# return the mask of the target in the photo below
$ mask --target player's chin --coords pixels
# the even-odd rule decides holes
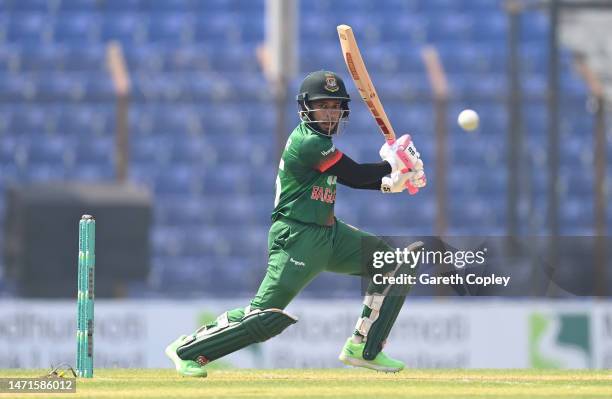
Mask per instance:
[[[333,132],[334,129],[337,124],[336,122],[320,122],[319,125],[323,131],[330,132],[330,133]]]

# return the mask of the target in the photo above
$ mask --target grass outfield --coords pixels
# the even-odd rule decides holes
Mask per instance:
[[[212,370],[207,378],[201,379],[178,377],[173,370],[145,369],[95,369],[95,378],[77,380],[77,394],[24,394],[20,397],[78,398],[82,397],[105,398],[224,398],[351,398],[467,398],[612,398],[612,371],[566,370],[562,371],[518,370],[421,370],[409,369],[397,374],[386,374],[354,369],[258,370]],[[13,370],[0,370],[0,377],[34,377],[44,374],[44,370]],[[0,397],[17,397],[0,393]]]

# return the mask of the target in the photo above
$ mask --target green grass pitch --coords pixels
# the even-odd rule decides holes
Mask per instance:
[[[523,370],[439,370],[409,369],[397,374],[386,374],[354,369],[228,370],[212,370],[207,378],[199,379],[179,377],[172,369],[96,369],[94,379],[78,379],[76,394],[23,394],[19,397],[78,398],[82,397],[95,398],[223,398],[351,398],[468,398],[612,398],[612,372],[608,370],[565,370],[561,371]],[[0,370],[0,377],[35,377],[44,374],[45,370],[21,370]],[[17,397],[0,393],[0,397]]]

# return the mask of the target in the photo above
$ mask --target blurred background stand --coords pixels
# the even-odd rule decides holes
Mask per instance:
[[[18,296],[34,298],[75,298],[77,284],[78,224],[82,214],[92,214],[96,220],[96,297],[125,297],[130,283],[144,283],[148,275],[150,259],[149,235],[152,220],[151,199],[148,190],[131,185],[108,183],[85,183],[55,182],[51,183],[38,183],[14,186],[7,191],[7,219],[5,224],[4,261],[6,275],[16,282]]]
[[[289,113],[288,104],[292,98],[288,91],[290,80],[296,76],[298,69],[299,37],[298,14],[298,0],[266,0],[265,7],[265,42],[260,49],[259,60],[266,79],[271,87],[275,103],[276,123],[276,151],[277,159],[280,159],[290,128],[287,122]],[[292,108],[297,113],[297,107]]]

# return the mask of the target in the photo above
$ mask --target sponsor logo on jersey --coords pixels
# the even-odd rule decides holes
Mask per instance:
[[[324,88],[328,91],[331,92],[335,92],[339,90],[339,87],[337,83],[336,77],[332,74],[325,74],[325,84]]]
[[[326,156],[330,154],[336,150],[335,148],[335,144],[333,144],[332,147],[327,150],[323,151],[321,151],[321,154],[324,156]]]
[[[305,266],[305,262],[300,261],[296,260],[291,257],[289,258],[290,262],[291,262],[297,266],[303,267]]]
[[[326,188],[318,186],[313,186],[311,194],[311,199],[314,200],[320,201],[331,204],[335,202],[336,193],[335,189]]]

